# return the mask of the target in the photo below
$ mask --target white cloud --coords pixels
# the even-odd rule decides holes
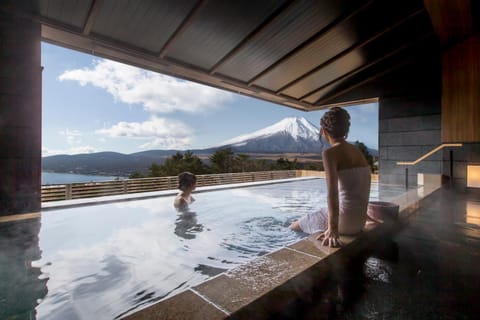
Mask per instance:
[[[63,130],[59,131],[59,134],[66,137],[67,142],[69,145],[80,144],[82,141],[81,137],[84,135],[80,132],[81,131],[75,130],[65,129],[67,130]]]
[[[120,122],[109,128],[101,129],[96,131],[97,134],[105,135],[112,138],[119,137],[125,137],[143,139],[150,139],[152,140],[140,146],[142,148],[149,148],[156,147],[176,149],[182,149],[188,147],[191,142],[192,132],[191,128],[180,122],[163,118],[153,117],[151,119],[143,122]]]
[[[80,136],[84,135],[80,131],[75,129],[73,130],[71,130],[67,128],[67,129],[59,131],[59,132],[61,135],[72,136]]]
[[[176,111],[198,112],[217,108],[233,99],[233,94],[225,91],[192,82],[186,81],[108,60],[96,60],[93,67],[66,71],[58,77],[60,81],[69,80],[77,81],[83,86],[89,84],[107,90],[116,100],[130,104],[141,104],[149,113],[164,113]]]
[[[67,144],[66,146],[59,149],[50,148],[46,147],[42,147],[42,157],[63,154],[71,155],[76,154],[81,154],[98,152],[97,148],[87,145],[82,142],[83,133],[81,131],[74,129],[70,129],[66,128],[68,129],[58,131],[58,134],[65,137]]]
[[[93,153],[99,151],[95,148],[90,146],[75,146],[77,147],[73,147],[65,149],[57,149],[45,148],[47,147],[42,148],[42,157],[49,156],[63,154],[73,155],[74,154],[78,154]]]

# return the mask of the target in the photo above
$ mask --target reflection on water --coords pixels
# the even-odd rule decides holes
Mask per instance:
[[[177,212],[171,205],[174,197],[166,197],[42,212],[42,227],[39,233],[40,221],[30,232],[22,231],[16,239],[4,235],[18,233],[4,223],[9,232],[1,232],[0,249],[0,267],[2,279],[0,297],[1,320],[7,312],[18,315],[29,314],[29,319],[56,319],[113,319],[182,291],[224,271],[244,263],[254,258],[299,240],[303,235],[287,228],[291,221],[312,210],[316,210],[325,205],[325,180],[315,179],[272,185],[199,193],[187,211]],[[21,299],[13,299],[13,295],[25,297]],[[379,196],[373,192],[373,199]]]
[[[370,257],[365,263],[365,269],[364,271],[367,277],[373,281],[378,281],[386,283],[391,283],[392,268],[389,264],[385,263],[385,260],[379,259],[375,257]]]
[[[193,239],[196,237],[195,234],[203,231],[203,224],[198,224],[197,217],[197,213],[193,212],[187,207],[179,210],[179,214],[175,222],[175,227],[174,232],[176,235],[185,239]]]
[[[0,223],[0,319],[35,319],[36,315],[35,308],[40,300],[44,298],[47,293],[47,288],[46,284],[48,279],[42,276],[40,268],[32,267],[31,262],[40,259],[41,255],[38,236],[40,228],[40,219],[32,219],[23,221],[4,223]]]
[[[471,200],[466,202],[466,223],[472,225],[476,225],[478,228],[480,225],[480,200],[474,201],[475,200]]]

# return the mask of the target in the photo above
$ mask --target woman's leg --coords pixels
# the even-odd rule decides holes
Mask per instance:
[[[291,230],[302,231],[309,234],[317,233],[316,232],[325,230],[328,225],[328,210],[325,208],[323,208],[318,211],[309,213],[305,215],[298,220],[292,223],[290,226]]]

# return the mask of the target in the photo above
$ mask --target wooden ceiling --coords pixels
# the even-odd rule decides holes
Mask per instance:
[[[337,104],[368,101],[391,94],[400,86],[405,86],[405,77],[411,76],[413,83],[439,67],[439,47],[429,14],[421,0],[302,0],[295,1],[279,0],[116,0],[37,0],[38,7],[32,14],[42,25],[42,39],[47,42],[152,70],[307,111],[322,109]]]

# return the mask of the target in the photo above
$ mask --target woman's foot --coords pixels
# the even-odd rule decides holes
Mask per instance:
[[[295,221],[291,223],[289,227],[291,229],[297,231],[302,231],[301,227],[300,226],[298,221]]]

